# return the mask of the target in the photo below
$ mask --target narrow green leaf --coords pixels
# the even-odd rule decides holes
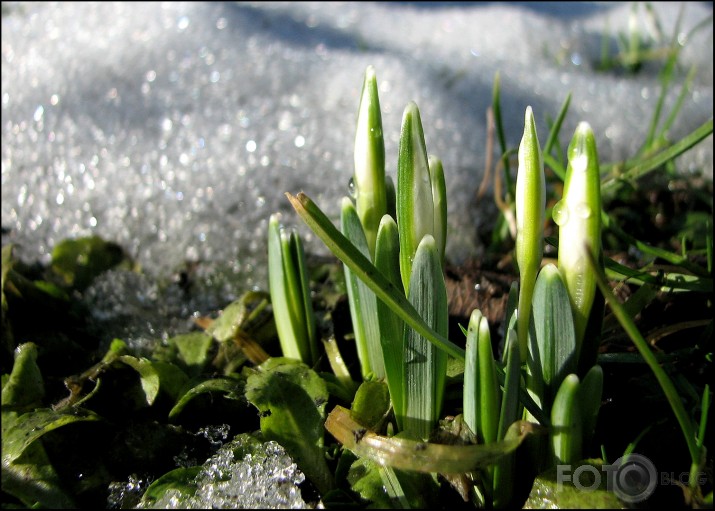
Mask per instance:
[[[428,155],[428,163],[430,174],[434,210],[433,235],[436,241],[442,264],[444,267],[446,254],[447,220],[447,198],[446,185],[443,167],[441,160],[432,155]]]
[[[541,269],[534,289],[533,302],[533,317],[534,337],[530,343],[530,354],[527,365],[538,364],[538,368],[529,371],[528,387],[543,388],[542,408],[548,411],[558,388],[567,374],[576,372],[578,357],[573,318],[568,293],[558,268],[552,264],[547,264]],[[544,380],[535,384],[534,379],[539,376]]]
[[[409,509],[410,507],[409,503],[405,495],[405,493],[395,471],[392,467],[387,466],[385,467],[380,467],[378,470],[380,474],[384,489],[389,497],[391,502],[397,502],[397,508],[405,509]]]
[[[579,403],[581,407],[583,443],[586,448],[590,443],[596,428],[597,419],[601,404],[604,377],[603,370],[600,365],[594,365],[586,374],[581,383]]]
[[[488,321],[486,317],[482,317],[479,326],[478,344],[479,382],[479,390],[480,398],[479,405],[481,434],[485,443],[491,443],[497,441],[497,435],[499,419],[499,388],[497,384],[495,364]]]
[[[521,416],[520,410],[519,391],[521,384],[521,361],[519,357],[518,346],[518,342],[515,329],[509,328],[507,335],[507,339],[505,349],[505,381],[502,395],[497,440],[503,440],[510,425]]]
[[[479,310],[475,309],[471,314],[467,333],[464,384],[464,417],[467,424],[477,436],[480,442],[489,443],[496,441],[499,419],[499,390],[497,383],[494,361],[488,322]]]
[[[375,295],[364,282],[354,275],[348,266],[344,264],[344,271],[347,289],[347,294],[360,364],[363,378],[367,378],[371,374],[380,379],[385,378],[385,369],[383,357],[377,307],[377,299]],[[363,228],[354,205],[348,197],[343,197],[341,204],[341,228],[344,235],[366,258],[370,256],[369,249]]]
[[[296,231],[292,231],[290,237],[291,259],[297,271],[297,281],[295,288],[300,297],[296,304],[299,308],[297,314],[300,319],[299,323],[302,327],[302,331],[304,332],[303,345],[301,350],[304,356],[303,360],[310,365],[315,364],[319,357],[317,340],[316,321],[309,286],[310,278],[308,272],[304,248],[300,237]]]
[[[513,328],[516,333],[516,328],[518,312],[519,280],[514,280],[510,285],[509,293],[507,299],[504,317],[509,330]],[[504,350],[502,359],[505,363],[506,350]]]
[[[594,256],[588,253],[589,270],[594,274],[597,284],[614,314],[654,374],[664,393],[679,424],[689,451],[693,463],[699,463],[701,452],[696,440],[696,427],[690,416],[686,411],[677,390],[672,381],[659,363],[657,359],[635,324],[618,300],[613,294]]]
[[[479,325],[483,316],[479,309],[474,309],[471,314],[466,334],[465,359],[463,393],[463,416],[466,423],[476,436],[479,425],[479,414],[478,345]]]
[[[446,380],[447,354],[411,328],[405,327],[405,407],[404,432],[411,437],[427,439],[440,418]],[[442,335],[446,335],[449,322],[446,289],[442,268],[434,238],[428,233],[419,244],[415,257],[410,280],[409,300],[424,320]]]
[[[288,278],[284,270],[282,236],[281,232],[282,228],[279,222],[279,216],[275,214],[270,217],[268,228],[268,271],[270,295],[278,334],[282,352],[284,356],[296,359],[302,360],[294,324],[290,313],[288,289],[289,285]]]
[[[283,355],[298,360],[311,364],[317,360],[317,342],[315,330],[315,319],[309,293],[309,286],[304,253],[300,239],[295,232],[286,232],[279,222],[279,216],[275,214],[269,220],[268,237],[269,286],[276,326]]]
[[[582,423],[580,401],[580,381],[577,375],[569,374],[564,379],[556,394],[551,412],[551,425],[552,431],[551,435],[553,458],[556,464],[572,464],[581,459],[582,437]]]
[[[501,113],[500,90],[500,75],[497,71],[494,78],[492,94],[492,108],[494,116],[495,125],[501,153],[502,164],[504,175],[507,195],[512,196],[514,186],[511,175],[510,168],[510,164],[508,152]]]
[[[521,363],[519,356],[518,338],[515,329],[509,328],[507,335],[505,354],[506,363],[505,372],[505,383],[502,396],[497,441],[505,440],[508,429],[521,415],[521,407],[519,401],[519,390],[521,383]],[[515,490],[514,486],[515,476],[515,453],[509,453],[495,464],[492,476],[492,503],[495,508],[505,508],[511,503]]]
[[[560,109],[556,119],[551,128],[545,144],[543,150],[542,154],[545,160],[546,155],[550,155],[552,149],[554,145],[558,140],[558,136],[561,130],[562,125],[569,107],[572,95],[569,91]],[[561,173],[562,167],[559,163],[555,165],[551,165],[552,170],[560,177],[562,181],[565,179],[565,173]]]
[[[696,444],[699,449],[702,449],[707,428],[707,424],[708,420],[710,403],[712,398],[712,395],[709,384],[706,384],[703,390],[703,394],[701,400],[701,417],[700,419]]]
[[[403,336],[404,322],[384,301],[377,299],[377,312],[385,371],[387,381],[399,430],[403,427],[402,421],[404,414],[404,340]],[[375,260],[375,266],[394,286],[399,292],[403,291],[399,263],[399,238],[397,225],[392,217],[384,215],[378,231]]]

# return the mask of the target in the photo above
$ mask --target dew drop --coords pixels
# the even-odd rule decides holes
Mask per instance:
[[[552,216],[554,221],[557,225],[562,226],[568,222],[569,218],[569,214],[568,207],[565,201],[561,200],[554,205],[552,212]]]
[[[355,182],[354,177],[349,178],[348,187],[348,192],[351,198],[355,199],[357,198],[357,188]]]
[[[575,215],[582,219],[587,219],[592,216],[592,211],[590,207],[585,203],[581,202],[582,203],[578,203],[574,209]]]

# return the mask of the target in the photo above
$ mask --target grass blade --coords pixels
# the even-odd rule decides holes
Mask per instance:
[[[596,281],[613,313],[653,372],[664,393],[679,424],[691,457],[694,463],[699,462],[700,458],[700,449],[697,444],[694,425],[684,406],[672,381],[659,363],[635,324],[610,289],[604,275],[591,254],[589,254],[590,269],[596,277]]]

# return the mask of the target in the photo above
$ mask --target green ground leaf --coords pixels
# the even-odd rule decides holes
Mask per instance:
[[[170,363],[159,361],[153,361],[152,364],[154,369],[157,373],[160,383],[160,390],[165,392],[174,400],[179,399],[190,377],[177,366]]]
[[[221,313],[212,323],[205,332],[220,342],[225,342],[234,338],[237,334],[243,321],[247,315],[246,304],[240,299],[231,303],[223,309]]]
[[[160,384],[160,380],[159,375],[152,362],[145,358],[138,358],[128,355],[121,355],[119,360],[133,368],[139,373],[141,386],[145,395],[146,403],[150,406],[153,404],[159,392]]]
[[[15,348],[15,359],[9,379],[2,389],[2,406],[17,409],[34,405],[39,406],[45,394],[44,384],[42,376],[36,362],[37,356],[37,346],[33,343],[25,343]]]
[[[61,483],[54,468],[50,463],[41,443],[33,443],[26,448],[20,456],[11,463],[3,463],[2,470],[2,491],[18,499],[29,508],[62,509],[76,509],[77,505],[62,487]],[[7,420],[7,415],[3,415],[3,422]]]
[[[355,395],[351,408],[352,413],[354,418],[359,422],[366,425],[370,429],[377,430],[383,421],[390,409],[390,398],[388,388],[385,382],[377,381],[365,381],[359,387]]]
[[[129,259],[120,246],[115,243],[108,242],[97,236],[92,236],[76,239],[64,240],[53,249],[51,268],[61,279],[64,285],[78,289],[83,290],[100,274],[115,267],[121,263],[128,263]]]
[[[203,332],[192,332],[183,334],[170,338],[169,342],[174,344],[177,347],[179,355],[182,361],[192,368],[203,368],[207,361],[209,352],[213,339],[211,335]]]
[[[529,496],[524,506],[525,509],[621,509],[625,507],[614,493],[607,491],[607,474],[602,469],[603,462],[599,460],[585,460],[579,463],[574,464],[568,472],[568,476],[573,476],[575,470],[581,468],[578,480],[579,489],[573,481],[567,481],[564,476],[559,484],[558,469],[554,468],[538,476],[535,480]],[[601,477],[600,484],[597,484],[596,473]],[[586,490],[583,488],[590,488],[593,484],[594,488]],[[587,466],[592,468],[583,468]]]
[[[193,387],[184,393],[169,413],[169,419],[175,418],[186,406],[194,398],[201,394],[215,392],[220,392],[226,394],[225,398],[238,400],[243,399],[244,384],[240,381],[226,377],[203,381]]]
[[[323,494],[332,488],[333,478],[325,459],[323,444],[323,423],[325,416],[325,407],[329,396],[325,382],[316,372],[297,360],[279,357],[269,359],[258,367],[257,371],[248,377],[245,396],[259,410],[261,430],[266,440],[274,440],[284,447],[300,468]]]
[[[361,458],[353,463],[349,469],[347,479],[351,488],[363,499],[370,502],[370,508],[383,509],[397,509],[401,508],[418,509],[433,509],[437,508],[436,496],[439,488],[432,476],[421,473],[393,470],[394,478],[386,477],[385,472],[386,468],[369,459]],[[395,497],[386,483],[386,479],[396,479],[402,493],[400,497]]]
[[[76,409],[69,412],[60,412],[49,409],[44,408],[23,414],[5,428],[3,424],[2,453],[3,469],[18,458],[29,445],[46,433],[63,426],[82,421],[97,421],[102,420],[99,416],[88,410]]]
[[[372,374],[377,378],[385,378],[385,367],[382,351],[380,325],[378,318],[377,298],[367,285],[354,274],[347,265],[343,265],[348,299],[359,360],[363,378],[367,378]],[[359,218],[357,211],[348,197],[344,197],[341,202],[341,230],[348,240],[367,258],[371,257],[367,239]]]
[[[194,496],[197,488],[195,481],[196,477],[202,471],[202,466],[185,467],[178,468],[167,473],[155,480],[147,489],[141,499],[141,507],[146,508],[150,508],[165,495],[169,491],[177,492],[175,496],[178,502],[188,499]]]

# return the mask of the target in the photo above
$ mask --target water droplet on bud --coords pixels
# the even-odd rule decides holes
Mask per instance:
[[[357,197],[357,188],[355,182],[354,177],[351,177],[348,183],[348,192],[351,198],[356,199]]]
[[[562,226],[568,222],[569,218],[569,212],[568,207],[565,201],[561,200],[554,205],[552,212],[552,216],[554,221],[557,225]]]

